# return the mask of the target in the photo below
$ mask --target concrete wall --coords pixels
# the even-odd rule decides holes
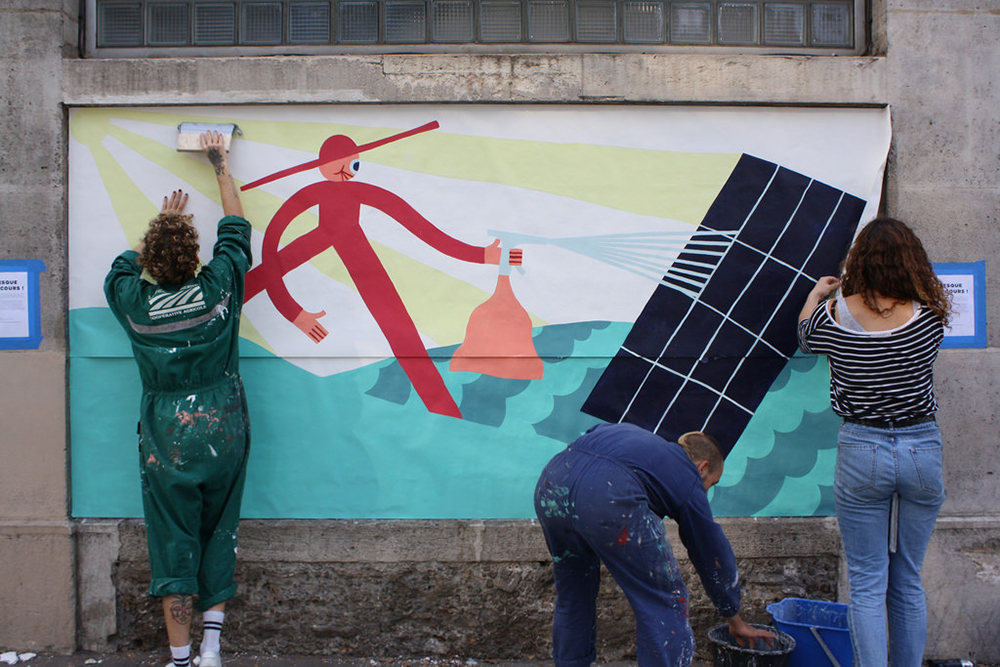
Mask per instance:
[[[66,235],[65,107],[79,105],[395,102],[698,103],[892,106],[894,136],[886,184],[886,210],[913,223],[935,261],[986,261],[988,288],[996,274],[1000,132],[996,122],[1000,13],[978,0],[872,0],[872,55],[853,57],[668,54],[344,56],[113,60],[80,60],[75,49],[78,9],[76,0],[5,0],[0,4],[1,134],[8,141],[0,156],[1,258],[44,259],[49,270],[42,275],[43,343],[38,351],[0,353],[0,475],[0,646],[22,649],[145,646],[159,641],[155,608],[142,596],[146,574],[140,526],[132,522],[70,522],[68,513],[65,389]],[[460,654],[483,657],[545,657],[553,589],[539,532],[532,522],[281,522],[246,522],[239,575],[245,588],[227,625],[227,641],[251,650],[283,649],[293,640],[315,652],[394,655]],[[990,348],[943,352],[937,370],[949,497],[924,568],[930,606],[928,657],[967,657],[1000,662],[1000,617],[1000,489],[996,477],[1000,293],[987,294]],[[788,594],[829,599],[846,594],[838,576],[839,554],[833,519],[756,521],[726,520],[744,571],[749,618],[764,621],[763,605]],[[607,659],[631,655],[631,614],[610,585],[602,594],[601,655]],[[693,620],[700,632],[716,621],[702,601]]]
[[[42,340],[40,350],[0,352],[0,565],[0,646],[73,648],[75,640],[75,608],[73,527],[68,519],[65,356],[66,270],[65,124],[60,81],[63,57],[69,53],[65,32],[72,23],[62,2],[5,1],[0,4],[0,135],[5,143],[0,156],[0,259],[42,259],[48,266],[40,281]]]

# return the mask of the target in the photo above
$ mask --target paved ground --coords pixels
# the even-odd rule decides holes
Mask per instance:
[[[473,660],[431,658],[417,659],[407,658],[385,659],[372,659],[362,658],[350,659],[315,656],[278,657],[242,654],[223,654],[224,667],[525,667],[549,667],[552,663],[544,661],[519,661]],[[78,653],[70,656],[60,656],[48,654],[40,654],[26,661],[19,660],[15,665],[23,667],[164,667],[169,656],[165,653],[129,653],[107,654]],[[635,663],[618,662],[614,663],[597,663],[597,667],[636,667]],[[708,663],[696,662],[692,667],[709,667]],[[0,661],[0,666],[8,664]]]
[[[351,659],[316,656],[301,656],[281,657],[246,654],[223,654],[224,667],[551,667],[551,661],[514,661],[430,658],[417,659],[409,658],[382,659],[356,658]],[[15,664],[19,667],[164,667],[168,660],[166,653],[132,653],[98,654],[82,652],[70,656],[46,654],[39,654],[27,660],[19,660],[15,663],[0,660],[0,667],[9,664]],[[636,663],[622,662],[599,663],[595,667],[637,667]],[[695,661],[692,667],[712,667],[710,662]],[[976,667],[1000,667],[997,663],[978,663]],[[4,648],[4,657],[9,656]]]

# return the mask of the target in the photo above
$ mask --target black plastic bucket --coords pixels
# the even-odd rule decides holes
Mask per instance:
[[[707,635],[712,646],[713,662],[714,667],[784,667],[788,664],[789,654],[795,649],[795,640],[787,634],[770,626],[753,624],[754,628],[765,630],[775,636],[770,646],[765,639],[755,639],[751,647],[744,648],[740,646],[730,632],[727,624],[721,624],[712,628]]]

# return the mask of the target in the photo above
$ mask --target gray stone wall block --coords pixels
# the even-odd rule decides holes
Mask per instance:
[[[991,348],[984,350],[943,350],[935,367],[935,387],[940,406],[940,423],[942,428],[945,486],[948,497],[942,509],[943,516],[995,516],[1000,504],[1000,439],[996,436],[1000,427],[1000,350]]]
[[[0,521],[0,558],[3,574],[0,581],[0,647],[15,647],[19,651],[72,651],[75,646],[75,618],[76,596],[73,573],[74,552],[71,525],[66,521]]]
[[[1000,605],[996,604],[1000,596],[1000,519],[952,518],[939,519],[924,562],[923,579],[928,601],[928,625],[930,629],[925,657],[930,658],[965,658],[979,663],[992,663],[1000,660]]]
[[[117,598],[112,565],[118,559],[121,546],[117,521],[106,520],[102,521],[89,521],[79,525],[75,531],[77,556],[76,581],[79,599],[78,608],[80,619],[79,646],[85,650],[99,651],[107,647],[109,642],[117,634]]]

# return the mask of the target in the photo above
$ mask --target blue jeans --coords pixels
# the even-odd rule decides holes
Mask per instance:
[[[926,601],[921,579],[921,566],[939,510],[945,498],[942,470],[942,447],[940,430],[936,422],[898,428],[879,428],[844,422],[840,430],[835,477],[835,496],[838,520],[849,572],[850,602],[848,617],[856,667],[884,667],[890,662],[893,667],[921,667],[927,633]],[[890,553],[890,509],[894,493],[898,495],[898,534],[896,552]]]
[[[687,616],[687,590],[663,528],[663,521],[647,505],[645,491],[632,473],[610,460],[584,452],[565,450],[553,459],[542,474],[535,491],[535,506],[553,561],[556,590],[556,603],[553,624],[553,657],[556,667],[585,667],[594,661],[597,623],[596,602],[599,589],[602,561],[624,592],[635,614],[637,659],[640,667],[690,667],[696,646]]]

